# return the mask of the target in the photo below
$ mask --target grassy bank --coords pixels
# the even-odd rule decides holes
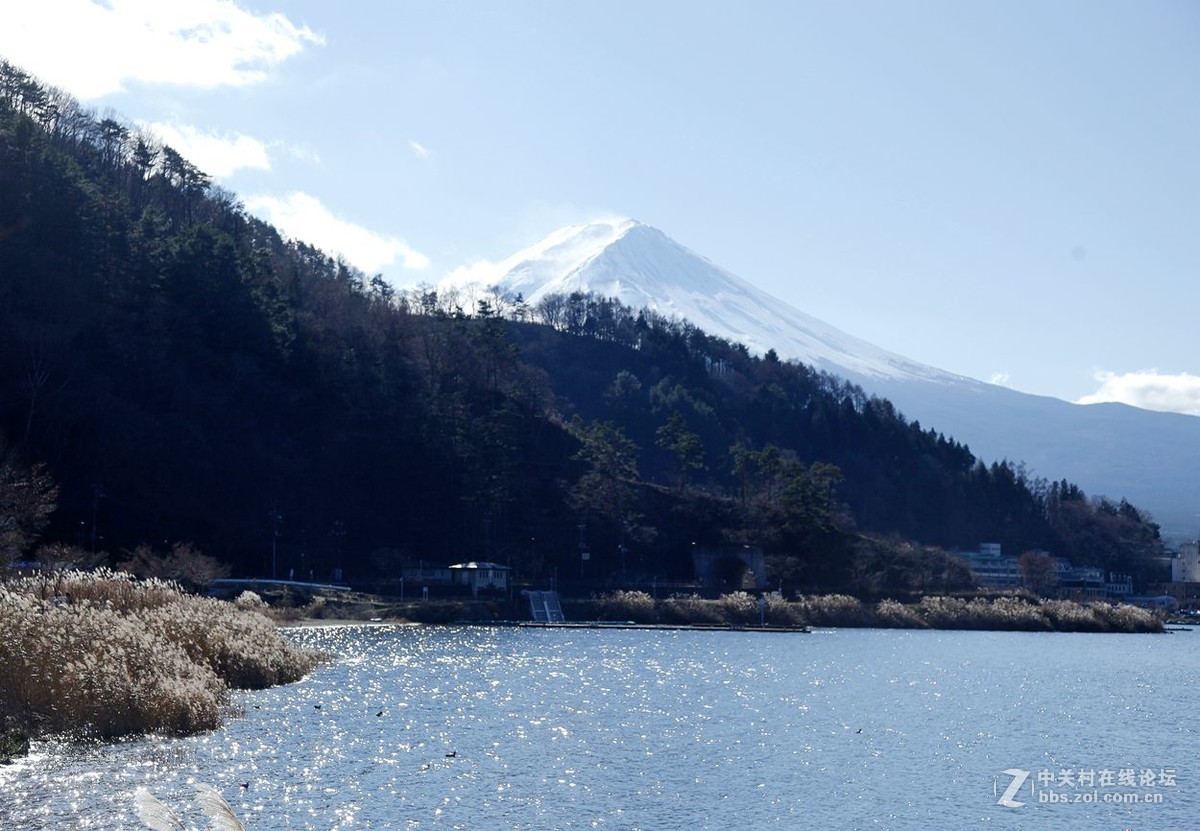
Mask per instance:
[[[465,599],[398,600],[380,596],[344,592],[342,596],[317,596],[300,605],[276,605],[275,598],[264,597],[272,602],[265,612],[280,625],[318,621],[379,621],[430,624],[511,620],[523,613],[528,614],[528,602],[513,603],[505,600]]]
[[[1019,597],[982,598],[924,597],[919,604],[903,604],[891,599],[869,604],[847,595],[811,595],[788,601],[770,594],[762,611],[757,597],[741,591],[711,600],[692,595],[656,599],[641,591],[618,591],[585,600],[566,600],[563,605],[570,620],[630,621],[645,624],[684,624],[758,626],[763,618],[768,626],[783,627],[812,626],[1087,632],[1163,632],[1162,622],[1154,613],[1133,606],[1098,603],[1085,605],[1065,600],[1032,601]]]
[[[767,594],[765,609],[761,614],[757,595],[739,592],[712,599],[679,594],[657,599],[642,591],[616,591],[587,598],[562,598],[567,621],[609,621],[656,625],[759,626],[761,618],[771,627],[851,627],[1150,633],[1164,631],[1161,618],[1149,611],[1133,606],[1102,603],[1082,604],[1065,600],[1037,600],[1014,596],[965,598],[928,595],[917,604],[886,600],[870,603],[848,595],[806,595],[791,601]],[[522,600],[447,599],[398,601],[362,595],[349,600],[316,598],[305,605],[292,608],[271,607],[270,614],[281,622],[309,619],[379,619],[431,624],[528,619],[528,603]]]
[[[51,574],[11,581],[0,587],[0,733],[7,735],[40,737],[57,734],[72,738],[112,738],[148,733],[189,734],[217,728],[229,700],[229,690],[261,688],[299,680],[319,663],[322,656],[297,647],[279,632],[274,622],[256,611],[225,602],[185,594],[174,584],[156,580],[140,581],[122,572],[100,571]]]

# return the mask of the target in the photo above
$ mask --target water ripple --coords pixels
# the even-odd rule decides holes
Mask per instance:
[[[733,633],[376,626],[293,629],[292,637],[339,657],[298,685],[236,696],[240,714],[214,734],[178,740],[153,737],[125,743],[79,747],[39,743],[30,758],[0,769],[0,828],[140,830],[130,796],[143,785],[198,827],[205,827],[192,796],[196,781],[218,787],[250,829],[605,828],[723,828],[737,826],[915,829],[961,827],[1117,828],[1184,824],[1198,806],[1188,767],[1200,719],[1182,707],[1195,673],[1194,644],[1185,637],[913,632],[846,630],[803,636]],[[1176,767],[1180,782],[1160,806],[1028,805],[1018,814],[996,804],[996,777],[1007,768],[1105,767]]]

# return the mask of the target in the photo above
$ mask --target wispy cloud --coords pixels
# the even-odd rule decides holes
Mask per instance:
[[[479,260],[472,263],[457,267],[442,277],[439,281],[439,285],[446,288],[461,289],[473,286],[489,286],[497,283],[506,271],[503,263],[498,263],[486,260]]]
[[[270,68],[310,45],[323,44],[323,37],[304,26],[297,26],[281,13],[262,14],[241,8],[235,0],[190,0],[184,3],[160,0],[109,0],[104,4],[89,0],[40,0],[8,4],[0,31],[0,54],[45,81],[59,86],[82,100],[93,99],[122,90],[129,81],[206,88],[249,85],[267,80]]]
[[[1096,371],[1093,376],[1100,385],[1098,390],[1079,399],[1077,403],[1088,404],[1107,402],[1119,402],[1150,410],[1179,413],[1200,416],[1200,377],[1186,373],[1172,374],[1160,373],[1156,368],[1120,374],[1106,371]]]
[[[317,151],[308,146],[284,142],[275,142],[272,146],[274,150],[279,150],[285,154],[290,158],[303,163],[311,165],[316,165],[321,163],[321,157]]]
[[[1011,388],[1011,377],[1009,373],[1005,372],[997,372],[992,374],[989,380],[990,383],[996,385]]]
[[[239,169],[253,169],[270,170],[270,163],[266,146],[256,139],[241,134],[223,135],[204,131],[193,126],[174,123],[150,122],[141,125],[206,173],[218,178],[228,177]]]
[[[408,145],[415,155],[423,159],[431,158],[432,151],[415,140],[409,140]]]
[[[334,215],[316,198],[304,192],[293,192],[282,198],[262,195],[244,199],[247,209],[273,224],[289,236],[343,257],[363,271],[373,272],[399,261],[404,268],[418,270],[427,268],[430,264],[429,258],[398,238],[379,234]]]

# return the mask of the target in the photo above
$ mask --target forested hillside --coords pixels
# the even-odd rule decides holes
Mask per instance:
[[[517,299],[440,297],[432,292],[402,292],[260,222],[175,151],[112,117],[102,118],[0,62],[0,433],[3,437],[0,525],[20,526],[17,473],[40,463],[58,485],[56,507],[40,537],[112,553],[187,540],[244,574],[345,572],[348,578],[387,575],[403,558],[444,563],[466,559],[506,560],[531,577],[579,571],[581,543],[591,549],[586,574],[689,575],[692,545],[760,544],[771,557],[772,576],[789,587],[883,591],[959,579],[932,547],[969,547],[1000,541],[1009,553],[1041,547],[1085,563],[1141,573],[1158,546],[1157,528],[1128,503],[1089,498],[1071,483],[1027,479],[1018,464],[974,458],[965,444],[904,418],[887,402],[802,365],[751,356],[744,348],[599,297],[553,297],[531,309]],[[0,537],[1,557],[30,553],[36,535],[29,529]]]

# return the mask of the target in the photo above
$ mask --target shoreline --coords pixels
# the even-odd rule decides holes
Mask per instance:
[[[1162,634],[1166,631],[1162,615],[1128,604],[1088,603],[1007,595],[997,597],[928,595],[913,603],[893,600],[864,601],[848,595],[804,595],[788,601],[776,596],[757,597],[741,591],[714,599],[690,595],[658,599],[639,591],[615,591],[601,596],[562,599],[566,620],[551,623],[529,619],[527,604],[514,603],[511,598],[418,600],[388,604],[375,595],[344,603],[329,599],[276,616],[279,626],[316,626],[376,624],[420,624],[554,627],[573,628],[683,629],[722,631],[800,631],[813,628],[854,628]]]
[[[688,623],[640,623],[633,621],[611,621],[599,620],[544,622],[521,620],[460,620],[449,622],[425,622],[400,619],[392,620],[372,619],[368,620],[308,618],[280,623],[279,628],[335,628],[355,626],[393,626],[408,627],[431,626],[471,626],[501,628],[558,629],[601,629],[624,630],[768,632],[777,633],[811,633],[811,628],[807,626],[789,626]]]
[[[295,620],[277,621],[278,628],[334,628],[346,626],[415,626],[426,625],[420,622],[401,619],[382,619],[378,618],[366,619],[344,618],[302,618]]]
[[[361,627],[387,627],[462,626],[494,628],[653,631],[739,632],[786,634],[811,634],[814,630],[867,629],[895,631],[958,632],[990,632],[1117,635],[1168,634],[1193,631],[1191,627],[1165,625],[1160,629],[1107,629],[1030,627],[971,625],[893,625],[883,621],[827,622],[799,625],[719,623],[648,623],[629,620],[587,620],[552,622],[525,620],[442,620],[420,621],[400,619],[307,618],[276,623],[279,629],[303,629]]]
[[[638,590],[615,590],[585,597],[563,597],[560,601],[565,623],[579,627],[624,624],[631,628],[651,627],[796,630],[816,627],[1020,631],[1164,633],[1165,614],[1128,604],[1043,598],[1024,593],[968,593],[864,600],[848,594],[807,594],[785,599],[777,593],[760,594],[738,591],[712,598],[693,593],[659,598]],[[533,620],[529,601],[514,595],[398,599],[384,595],[339,592],[335,595],[266,597],[261,609],[279,626],[318,626],[390,623],[505,625],[544,622]]]

